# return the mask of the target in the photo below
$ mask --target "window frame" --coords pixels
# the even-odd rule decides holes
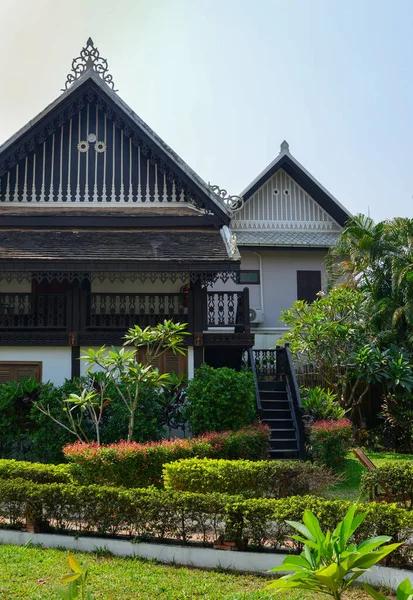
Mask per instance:
[[[236,283],[240,285],[260,285],[261,281],[260,280],[260,271],[257,269],[243,269],[237,272],[237,276]],[[257,281],[242,281],[242,274],[250,274],[253,273],[257,275]]]

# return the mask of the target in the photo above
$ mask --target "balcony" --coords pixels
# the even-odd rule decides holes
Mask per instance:
[[[62,332],[100,332],[117,331],[121,334],[137,323],[142,327],[153,326],[166,319],[187,323],[189,333],[205,332],[209,329],[223,329],[230,333],[249,333],[249,313],[248,290],[240,291],[211,292],[201,289],[198,297],[190,290],[189,294],[169,293],[146,294],[134,293],[89,293],[78,290],[77,295],[72,289],[64,293],[0,293],[0,332],[24,331],[29,332],[51,331]]]

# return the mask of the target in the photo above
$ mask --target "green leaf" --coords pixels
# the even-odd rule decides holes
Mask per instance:
[[[307,539],[313,541],[311,542],[316,542],[316,539],[309,530],[303,523],[292,521],[288,521],[287,519],[286,523],[290,526],[298,531],[307,538]]]
[[[385,596],[366,583],[362,583],[361,585],[364,590],[375,600],[388,600]],[[397,598],[397,600],[402,600],[398,598]]]

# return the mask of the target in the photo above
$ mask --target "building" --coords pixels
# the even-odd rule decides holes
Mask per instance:
[[[288,142],[284,141],[281,146],[279,155],[240,193],[243,203],[233,214],[230,226],[235,236],[241,256],[241,270],[237,276],[237,290],[246,285],[250,288],[251,326],[255,336],[255,348],[266,349],[273,347],[286,330],[280,321],[281,311],[290,308],[295,300],[302,299],[310,302],[314,300],[317,292],[325,288],[324,260],[328,250],[335,242],[350,214],[290,153]],[[219,283],[214,288],[225,289],[225,285]]]
[[[134,324],[153,325],[167,318],[188,322],[188,355],[184,362],[174,355],[164,357],[161,369],[187,372],[189,377],[204,360],[215,366],[239,366],[242,353],[248,348],[269,349],[283,333],[279,314],[299,297],[311,301],[324,284],[323,261],[329,247],[333,244],[350,213],[291,155],[287,142],[282,142],[279,156],[238,196],[230,196],[223,190],[207,184],[148,127],[118,95],[106,61],[89,38],[79,57],[74,60],[60,97],[0,147],[0,382],[29,375],[58,384],[85,371],[79,359],[82,349],[109,344],[121,345],[126,329]]]
[[[90,39],[74,61],[61,95],[41,113],[0,147],[0,382],[29,375],[58,384],[83,372],[84,366],[79,360],[82,349],[108,344],[121,345],[126,329],[134,324],[153,325],[168,318],[188,323],[188,356],[183,362],[175,355],[164,356],[161,370],[186,371],[190,377],[204,359],[206,351],[226,347],[225,355],[230,363],[255,342],[249,328],[248,289],[226,293],[224,297],[207,287],[219,281],[235,281],[240,267],[240,256],[229,228],[234,203],[220,196],[189,168],[118,96],[107,64]]]

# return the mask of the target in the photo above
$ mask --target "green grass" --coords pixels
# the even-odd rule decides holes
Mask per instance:
[[[263,592],[266,582],[265,578],[251,575],[193,569],[161,565],[154,562],[137,559],[105,556],[102,551],[96,554],[75,554],[79,562],[90,561],[90,587],[94,600],[183,600],[187,599],[218,600],[268,600],[274,596],[268,592]],[[33,547],[19,547],[7,545],[0,545],[0,600],[57,600],[58,596],[56,591],[60,584],[59,578],[69,571],[66,551]],[[276,596],[281,600],[321,600],[326,597],[312,592],[290,591]],[[346,595],[351,600],[366,600],[365,594],[356,588]]]
[[[346,459],[346,466],[343,474],[344,478],[343,482],[339,484],[324,494],[328,499],[338,499],[354,501],[359,499],[363,500],[367,500],[367,498],[360,497],[359,487],[362,473],[365,469],[355,456],[350,452]],[[366,452],[367,455],[377,467],[387,462],[392,461],[413,461],[413,455],[409,454],[398,454],[390,452]]]

